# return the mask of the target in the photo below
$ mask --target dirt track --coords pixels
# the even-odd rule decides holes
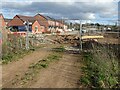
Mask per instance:
[[[77,88],[79,87],[78,82],[80,78],[81,73],[80,72],[80,67],[83,66],[79,63],[82,62],[79,60],[82,60],[78,57],[80,57],[79,55],[75,55],[65,54],[61,60],[57,62],[53,63],[46,69],[41,70],[39,75],[32,81],[26,86],[24,87],[34,88],[38,87],[39,88]]]
[[[81,74],[80,67],[82,66],[81,61],[81,57],[80,55],[70,54],[64,54],[63,57],[59,61],[53,62],[49,65],[50,66],[44,69],[41,69],[36,77],[34,77],[34,79],[30,81],[22,87],[29,88],[75,88],[79,87],[78,82],[80,78]],[[47,50],[47,49],[51,49],[47,47],[48,48],[44,50],[45,49],[40,49],[22,58],[22,59],[15,62],[10,63],[6,65],[3,65],[2,71],[2,80],[3,78],[2,84],[4,88],[14,88],[21,87],[21,85],[13,85],[12,83],[16,78],[17,76],[22,77],[28,69],[29,65],[32,63],[34,63],[41,59],[46,57],[48,54],[53,53]]]
[[[21,75],[25,75],[23,74],[27,71],[30,64],[33,63],[37,62],[40,58],[46,57],[50,52],[48,52],[43,50],[40,50],[36,51],[32,53],[31,54],[26,56],[19,60],[15,62],[10,63],[7,65],[3,65],[2,68],[2,83],[3,87],[7,87],[12,86],[12,83],[11,82],[15,79],[16,75],[23,76]]]

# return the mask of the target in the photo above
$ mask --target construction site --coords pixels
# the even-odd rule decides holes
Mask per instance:
[[[119,27],[116,25],[107,25],[96,23],[87,23],[83,24],[83,20],[73,19],[74,20],[69,20],[70,21],[72,22],[68,23],[68,28],[67,30],[63,32],[58,32],[44,33],[33,34],[27,31],[27,32],[24,36],[19,34],[20,33],[15,32],[7,34],[7,38],[6,41],[8,42],[3,43],[2,48],[2,59],[1,63],[2,67],[2,88],[99,88],[97,87],[104,88],[116,88],[120,87],[119,85],[118,78],[119,75],[118,70],[119,51],[120,43],[118,42],[119,38]],[[64,22],[69,22],[66,20],[64,20]]]

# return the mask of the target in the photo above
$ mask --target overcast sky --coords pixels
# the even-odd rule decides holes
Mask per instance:
[[[94,20],[117,20],[118,16],[118,0],[45,0],[43,3],[43,0],[12,0],[12,2],[9,0],[2,0],[2,3],[0,5],[2,10],[0,10],[0,13],[3,13],[4,17],[9,18],[13,18],[16,14],[25,15],[29,15],[33,16],[38,13],[42,13],[40,14],[51,16],[51,17],[60,19],[61,18],[78,19],[82,19],[89,20],[87,19]]]

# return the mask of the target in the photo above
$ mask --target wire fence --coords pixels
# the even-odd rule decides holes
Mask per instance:
[[[39,46],[42,43],[48,42],[49,41],[45,39],[45,35],[49,34],[50,35],[75,35],[79,37],[80,38],[80,42],[79,40],[81,47],[79,48],[85,47],[81,45],[85,42],[83,42],[83,38],[82,37],[86,36],[103,36],[105,39],[102,41],[101,39],[102,44],[103,42],[108,44],[110,43],[115,44],[119,43],[116,40],[117,39],[119,38],[119,34],[120,30],[118,25],[118,21],[116,20],[88,20],[70,19],[58,19],[54,20],[40,21],[41,24],[45,24],[44,25],[40,27],[36,25],[33,24],[36,22],[34,22],[31,24],[29,24],[29,28],[28,37],[27,34],[27,26],[23,24],[23,26],[7,26],[3,27],[1,22],[1,32],[0,37],[4,40],[0,40],[4,42],[0,45],[4,46],[2,47],[3,51],[2,50],[3,54],[5,54],[9,52],[15,52],[21,50],[26,49],[26,44],[28,43],[30,48],[35,46]],[[93,38],[85,37],[85,41],[87,39],[95,39],[100,38],[98,37],[97,38],[93,37]],[[110,40],[110,38],[114,38],[115,40]],[[28,39],[25,38],[29,37],[28,38]],[[43,30],[46,29],[48,30]],[[30,21],[29,23],[31,23]],[[1,21],[2,23],[2,20]],[[108,46],[109,48],[109,45]]]

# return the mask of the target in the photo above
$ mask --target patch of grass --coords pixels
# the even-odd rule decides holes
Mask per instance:
[[[46,63],[42,63],[40,64],[43,68],[47,68],[48,66],[48,64]]]
[[[85,84],[88,85],[90,85],[90,81],[89,77],[85,76],[81,78],[80,81]]]
[[[20,58],[21,58],[27,54],[31,52],[31,50],[27,51],[28,50],[20,50],[22,51],[13,52],[6,54],[5,53],[2,57],[2,64],[8,64],[10,62],[15,61]]]
[[[44,59],[38,61],[37,63],[33,64],[30,65],[29,68],[38,69],[44,68],[48,67],[48,64],[53,61],[58,60],[61,58],[62,58],[62,56],[58,54],[54,53],[52,54],[51,54],[47,57]]]

